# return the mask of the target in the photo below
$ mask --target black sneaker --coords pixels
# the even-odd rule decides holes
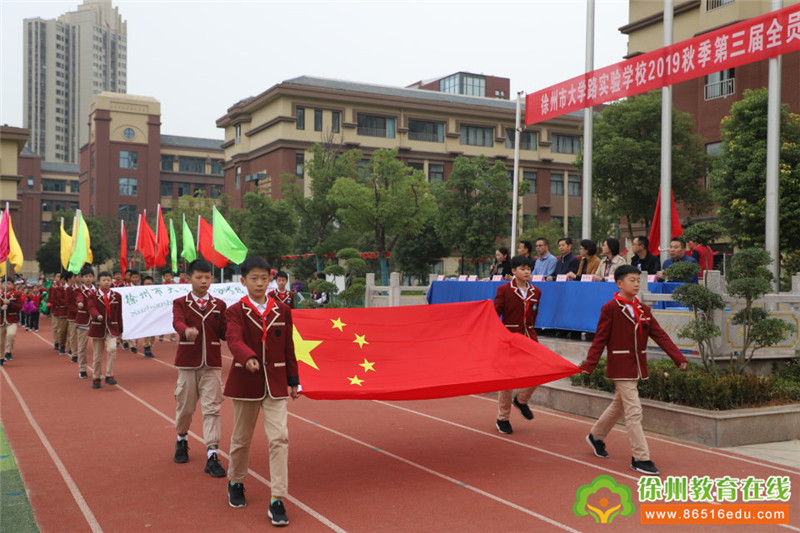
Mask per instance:
[[[117,383],[113,376],[106,376],[105,379],[105,383],[109,385],[116,385]]]
[[[58,343],[54,343],[54,350],[58,352],[59,350],[59,345]]]
[[[138,353],[137,352],[137,348],[135,346],[131,346],[133,347],[130,347],[130,352],[134,354]]]
[[[216,453],[213,453],[208,457],[204,472],[215,478],[220,478],[225,476],[226,472],[220,464]]]
[[[6,353],[5,356],[5,360],[8,361],[12,361],[13,359],[12,354],[10,353]]]
[[[585,438],[592,448],[594,453],[597,457],[606,458],[610,457],[605,448],[605,441],[596,439],[591,433]]]
[[[4,359],[2,358],[0,358],[0,367],[3,366],[4,362]]]
[[[93,389],[97,389],[101,388],[101,380],[96,378],[94,379],[93,380],[92,387]]]
[[[129,344],[127,342],[123,342],[122,345],[123,349],[125,350],[129,350]]]
[[[189,461],[188,452],[188,440],[176,440],[174,462],[177,463],[186,463]]]
[[[227,489],[229,498],[229,505],[235,508],[244,507],[246,506],[246,502],[244,494],[245,490],[242,483],[230,483],[229,481]]]
[[[630,467],[633,470],[641,473],[647,475],[653,475],[655,476],[660,474],[659,470],[656,467],[653,462],[649,460],[645,461],[639,461],[632,457],[632,461]]]
[[[513,432],[510,422],[507,420],[497,420],[496,423],[497,430],[501,433],[508,434],[512,434]]]
[[[270,504],[268,514],[272,524],[279,527],[286,526],[289,524],[289,520],[286,514],[282,499],[278,499]]]
[[[78,358],[77,355],[73,355],[71,358],[71,362],[73,363],[77,363],[78,362]]]
[[[515,395],[512,400],[513,405],[519,409],[523,417],[531,421],[534,417],[534,415],[527,404],[523,404],[518,401]]]
[[[151,350],[149,347],[144,349],[144,354],[143,352],[144,357],[149,358],[153,358],[155,357],[151,351]]]
[[[88,375],[86,371],[80,371],[79,373],[79,377],[80,379],[84,379],[88,378]]]

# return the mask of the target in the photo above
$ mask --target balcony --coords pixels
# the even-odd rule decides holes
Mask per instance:
[[[704,87],[704,99],[707,101],[712,99],[723,98],[735,93],[735,78],[729,78],[721,81],[707,84]]]

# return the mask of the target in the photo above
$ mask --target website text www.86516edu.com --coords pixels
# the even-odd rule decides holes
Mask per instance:
[[[679,504],[642,504],[640,510],[641,524],[789,524],[789,504]]]

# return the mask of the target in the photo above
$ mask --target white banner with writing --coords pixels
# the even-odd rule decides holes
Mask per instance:
[[[136,339],[174,333],[172,315],[172,303],[176,298],[185,296],[191,289],[191,284],[172,284],[168,285],[154,285],[114,288],[113,290],[122,296],[123,339]],[[229,306],[237,302],[247,294],[246,288],[239,282],[232,283],[215,283],[210,286],[209,293],[215,297],[222,299]]]

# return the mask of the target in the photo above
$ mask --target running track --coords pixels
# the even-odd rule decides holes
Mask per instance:
[[[290,403],[290,498],[286,501],[292,530],[303,532],[331,531],[350,532],[640,531],[645,530],[704,531],[800,531],[800,471],[766,462],[656,436],[649,435],[652,456],[664,475],[755,476],[790,475],[796,493],[791,501],[791,525],[641,526],[638,513],[628,517],[618,516],[610,526],[571,513],[577,488],[606,473],[633,489],[635,503],[637,474],[628,468],[630,453],[626,434],[619,428],[607,438],[611,459],[595,459],[584,439],[592,420],[538,408],[533,423],[512,414],[515,435],[501,435],[494,430],[495,402],[491,396],[470,396],[439,400],[406,402],[298,400]],[[19,331],[13,361],[0,370],[0,415],[28,492],[41,532],[215,531],[229,532],[271,528],[266,517],[269,477],[266,439],[259,423],[251,452],[250,475],[245,483],[248,506],[242,510],[228,507],[224,479],[213,479],[205,473],[199,407],[194,419],[189,464],[173,464],[175,371],[170,364],[176,345],[168,342],[155,344],[156,361],[119,350],[116,375],[120,385],[91,390],[91,380],[78,380],[77,366],[53,351],[49,320],[43,317],[40,333]],[[222,464],[226,468],[232,418],[230,401],[223,402]]]

